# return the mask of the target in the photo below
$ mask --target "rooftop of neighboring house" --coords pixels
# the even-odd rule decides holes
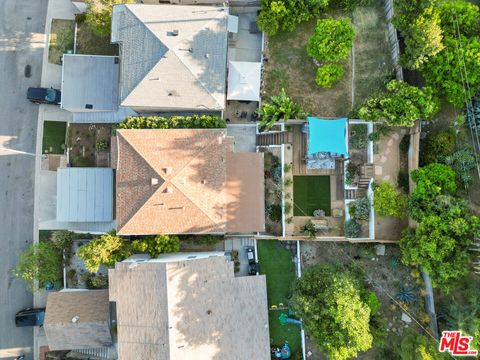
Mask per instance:
[[[120,75],[120,105],[131,107],[141,111],[202,111],[223,110],[225,101],[225,91],[227,44],[227,21],[228,11],[225,7],[168,5],[164,4],[151,5],[135,4],[113,6],[111,41],[120,45],[121,68]]]
[[[233,263],[223,256],[214,256],[202,259],[168,262],[155,262],[155,260],[141,263],[129,262],[116,263],[115,269],[109,269],[110,301],[116,302],[117,320],[118,352],[120,359],[138,359],[138,354],[147,359],[187,359],[202,358],[215,360],[243,359],[270,360],[270,345],[268,325],[268,309],[265,276],[234,277]]]
[[[108,112],[117,111],[119,102],[118,95],[119,69],[119,57],[111,56],[83,55],[74,55],[66,54],[63,56],[62,79],[62,84],[61,88],[62,92],[61,107],[72,112]]]
[[[52,292],[48,293],[46,311],[44,325],[45,332],[50,350],[63,350],[96,348],[108,346],[112,345],[112,339],[110,331],[110,310],[108,290],[92,290],[88,291],[68,291]]]
[[[117,233],[121,235],[136,235],[159,234],[250,232],[264,231],[265,222],[264,209],[263,153],[233,153],[233,138],[226,136],[226,129],[136,129],[134,130],[118,130],[112,157],[116,160],[116,205]]]

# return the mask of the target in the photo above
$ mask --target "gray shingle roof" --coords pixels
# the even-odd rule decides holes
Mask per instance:
[[[92,290],[88,291],[72,291],[52,292],[48,294],[44,326],[45,332],[50,350],[63,350],[104,347],[112,345],[112,340],[110,331],[109,299],[107,290]],[[77,317],[76,322],[72,322],[73,317]]]
[[[120,43],[121,63],[120,89],[121,105],[153,111],[184,110],[223,110],[225,101],[227,40],[227,12],[223,7],[166,5],[118,5],[114,7],[112,22],[112,42]]]
[[[234,277],[232,262],[227,261],[225,257],[216,256],[202,259],[164,263],[151,261],[144,263],[117,263],[115,269],[109,269],[110,300],[116,302],[117,316],[118,353],[121,360],[138,359],[138,354],[147,359],[183,360],[192,359],[229,360],[245,359],[266,360],[270,359],[266,282],[264,276]]]
[[[72,112],[111,111],[116,111],[118,107],[118,95],[119,69],[118,58],[113,56],[79,55],[70,55],[66,54],[63,56],[62,79],[62,92],[61,107]],[[92,105],[92,109],[85,108],[87,104]]]

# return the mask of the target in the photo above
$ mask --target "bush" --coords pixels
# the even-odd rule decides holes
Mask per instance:
[[[355,10],[356,8],[361,7],[367,7],[371,5],[373,1],[371,0],[330,0],[330,7],[335,8],[337,8],[347,12],[351,12]]]
[[[473,181],[473,170],[476,166],[476,161],[474,152],[470,146],[467,146],[445,157],[445,163],[453,168],[456,174],[457,184],[461,187],[466,190],[469,188]]]
[[[314,224],[310,221],[309,220],[302,228],[302,233],[306,235],[310,239],[314,239],[316,238],[317,230]]]
[[[95,146],[97,151],[100,151],[108,149],[108,141],[104,139],[98,139],[96,142]]]
[[[118,129],[173,129],[196,128],[225,128],[226,124],[225,120],[217,116],[209,115],[194,115],[190,116],[173,116],[169,117],[155,116],[146,116],[148,117],[141,116],[129,117],[122,123],[118,125]]]
[[[356,200],[348,204],[350,216],[356,220],[369,220],[370,208],[371,205],[368,197],[364,197]]]
[[[302,111],[301,107],[290,98],[287,95],[284,89],[282,89],[279,94],[270,98],[270,102],[263,102],[258,112],[260,119],[260,128],[267,130],[274,126],[277,121],[293,119],[304,118],[306,114]]]
[[[384,120],[386,125],[393,126],[401,126],[412,127],[418,119],[430,120],[439,108],[439,102],[433,95],[433,91],[430,87],[419,88],[408,85],[406,82],[393,80],[387,84],[387,92],[378,96],[374,96],[369,99],[361,106],[357,109],[357,116],[361,119],[372,121]]]
[[[346,221],[344,226],[345,236],[345,237],[350,238],[359,238],[361,234],[362,230],[362,228],[360,224],[354,219],[349,219],[351,220]]]
[[[257,21],[258,27],[267,34],[271,36],[282,30],[285,31],[291,31],[295,30],[296,26],[302,22],[307,21],[313,17],[319,16],[322,10],[328,6],[328,0],[261,0],[260,3],[261,9]]]
[[[21,253],[15,268],[13,271],[14,276],[27,282],[29,290],[34,290],[34,282],[38,281],[39,289],[43,288],[47,283],[53,283],[61,278],[62,264],[62,259],[61,254],[53,244],[49,243],[37,243],[31,245]]]
[[[280,205],[278,205],[274,204],[276,205],[271,205],[267,206],[267,210],[268,216],[272,221],[277,222],[281,220],[282,216],[282,209]]]
[[[405,196],[397,191],[392,184],[386,181],[382,181],[381,183],[375,186],[374,191],[374,201],[373,205],[376,213],[380,216],[386,216],[405,217],[406,213],[407,200]]]
[[[140,239],[133,240],[130,245],[132,252],[148,253],[151,258],[157,258],[160,254],[164,253],[168,253],[177,252],[180,250],[180,240],[178,236],[157,235],[155,236],[151,236]]]
[[[317,69],[316,76],[316,84],[320,87],[326,88],[330,88],[333,84],[337,82],[343,77],[345,72],[344,68],[340,65],[336,64],[328,64],[324,65]]]
[[[471,37],[480,35],[480,24],[479,20],[480,16],[479,7],[466,1],[444,1],[439,4],[441,22],[444,32],[451,36],[457,36],[456,32],[460,30],[460,34],[467,37]],[[453,18],[452,14],[456,14]]]
[[[370,313],[372,316],[377,314],[380,306],[380,302],[375,292],[366,290],[362,295],[362,299],[370,309]]]
[[[352,185],[355,178],[359,173],[359,168],[356,164],[351,161],[349,161],[347,165],[346,174],[345,179],[346,185]]]
[[[314,35],[309,38],[307,48],[307,52],[309,56],[321,62],[335,62],[343,60],[347,58],[351,49],[355,35],[355,31],[349,18],[344,18],[342,19],[326,19],[318,20],[316,26]]]
[[[112,232],[103,235],[91,241],[87,244],[82,246],[78,251],[78,255],[85,263],[86,268],[93,273],[97,273],[101,265],[109,267],[114,266],[116,262],[122,261],[122,260],[130,255],[128,248],[123,240]]]
[[[453,132],[449,130],[440,132],[429,133],[426,138],[422,141],[421,145],[420,158],[420,163],[423,165],[427,165],[431,163],[443,162],[445,159],[445,157],[451,154],[455,146],[455,136]]]
[[[178,236],[181,242],[187,242],[200,244],[205,245],[211,245],[216,244],[224,239],[224,236],[220,235],[180,235]]]

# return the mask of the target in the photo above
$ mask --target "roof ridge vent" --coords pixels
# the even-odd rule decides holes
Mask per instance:
[[[153,186],[158,185],[159,182],[157,178],[151,178],[151,185]]]
[[[172,167],[166,167],[164,169],[163,167],[163,171],[166,172],[164,173],[168,175],[172,173],[173,170]]]

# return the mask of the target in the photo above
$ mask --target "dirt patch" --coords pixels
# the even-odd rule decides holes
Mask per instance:
[[[423,321],[425,325],[429,320],[424,311],[424,302],[423,281],[416,270],[402,265],[400,259],[400,249],[395,245],[386,245],[385,256],[376,256],[375,245],[371,244],[356,244],[325,242],[309,242],[303,241],[301,245],[302,267],[320,263],[325,264],[329,263],[354,264],[365,271],[366,282],[377,295],[380,301],[379,315],[385,318],[387,326],[388,341],[384,349],[372,349],[359,355],[358,359],[370,359],[379,358],[380,354],[387,353],[399,345],[403,332],[409,327],[421,331],[420,327],[414,323],[407,324],[401,320],[402,311],[397,305],[393,306],[392,296],[395,300],[402,286],[411,290],[414,298],[410,304],[403,306],[417,319]],[[308,359],[326,359],[320,353],[313,343],[308,340],[307,333],[306,352],[312,352]]]

